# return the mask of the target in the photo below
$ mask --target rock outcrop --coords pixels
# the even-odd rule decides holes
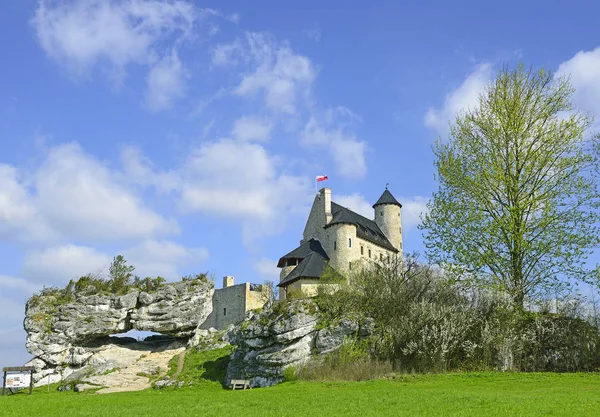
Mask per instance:
[[[27,364],[36,368],[34,379],[38,380],[48,375],[54,375],[54,380],[60,380],[75,369],[80,368],[99,360],[97,347],[98,341],[112,334],[123,333],[133,329],[157,332],[177,338],[185,338],[183,345],[196,334],[212,310],[212,299],[214,288],[212,281],[198,279],[187,281],[165,284],[151,293],[133,289],[125,295],[102,295],[74,296],[66,301],[62,299],[60,294],[51,291],[31,298],[26,305],[26,315],[24,326],[27,333],[26,349],[36,357]]]
[[[364,337],[372,332],[373,323],[369,320],[363,320],[363,324],[348,318],[342,318],[324,327],[319,310],[312,300],[295,300],[291,302],[278,305],[270,309],[265,309],[258,313],[249,312],[245,321],[233,329],[229,335],[230,343],[236,346],[227,369],[227,383],[232,379],[249,379],[252,387],[262,387],[277,384],[283,380],[283,372],[287,367],[302,365],[314,355],[327,354],[339,348],[347,337]]]

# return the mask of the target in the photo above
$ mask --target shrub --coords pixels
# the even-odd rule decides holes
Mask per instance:
[[[499,290],[469,287],[460,282],[447,279],[442,272],[426,264],[419,263],[415,255],[368,265],[354,272],[335,294],[320,292],[317,299],[325,324],[335,322],[341,315],[355,314],[359,317],[371,317],[375,323],[375,330],[369,339],[369,355],[380,363],[390,363],[399,371],[440,372],[455,370],[468,370],[583,371],[598,369],[600,361],[600,336],[597,327],[584,320],[580,311],[571,303],[558,314],[543,310],[536,313],[514,308],[511,298]],[[327,359],[320,367],[331,366],[331,359]],[[360,364],[361,360],[347,362]],[[367,364],[363,360],[361,366],[372,366]],[[341,361],[338,366],[343,367],[345,362]]]

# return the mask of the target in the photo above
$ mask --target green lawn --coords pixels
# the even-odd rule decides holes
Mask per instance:
[[[399,376],[394,379],[363,382],[329,383],[296,382],[286,383],[274,387],[244,391],[224,391],[218,383],[208,381],[194,387],[168,391],[150,390],[138,392],[100,395],[89,393],[78,394],[53,392],[47,393],[38,388],[32,397],[21,394],[0,398],[0,415],[5,416],[129,416],[324,416],[347,415],[370,416],[380,415],[407,416],[526,416],[600,416],[600,374],[567,374],[467,373],[433,375]]]

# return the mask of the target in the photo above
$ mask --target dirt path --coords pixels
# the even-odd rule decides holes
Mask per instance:
[[[134,391],[143,390],[151,386],[150,380],[147,376],[164,375],[168,370],[168,366],[169,362],[174,356],[179,355],[177,371],[179,373],[183,367],[183,356],[185,353],[185,347],[149,353],[141,352],[137,360],[130,365],[105,375],[99,375],[86,378],[85,381],[97,385],[105,387],[96,392],[100,394],[117,392]]]
[[[185,350],[178,355],[178,360],[177,369],[174,375],[174,377],[176,377],[180,374],[183,369],[185,358]]]

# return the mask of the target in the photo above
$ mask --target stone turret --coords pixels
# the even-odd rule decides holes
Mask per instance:
[[[378,200],[373,206],[374,210],[374,218],[375,222],[386,236],[391,244],[399,251],[399,255],[402,255],[403,250],[402,243],[401,205],[386,187],[386,189]]]

